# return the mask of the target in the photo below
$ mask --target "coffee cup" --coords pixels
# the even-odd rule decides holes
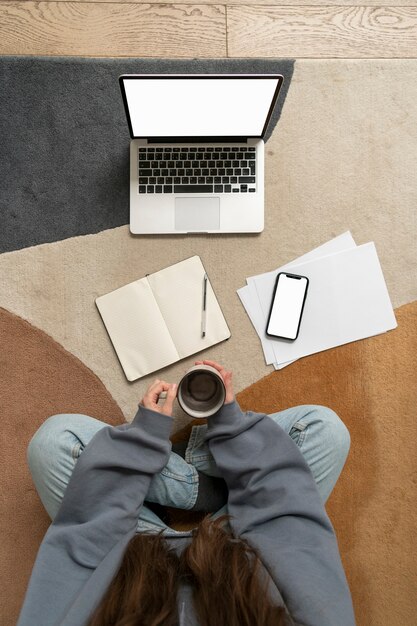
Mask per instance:
[[[226,391],[222,376],[216,369],[208,365],[202,364],[191,367],[186,373],[178,384],[177,395],[177,400],[183,411],[192,417],[204,419],[213,415],[222,407],[225,401]]]

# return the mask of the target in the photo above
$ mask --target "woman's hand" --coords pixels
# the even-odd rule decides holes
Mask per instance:
[[[142,405],[146,408],[166,415],[171,416],[173,411],[173,404],[176,396],[177,388],[177,384],[170,384],[164,381],[157,379],[150,386],[146,392],[140,403]],[[162,392],[166,398],[165,401],[162,405],[158,404],[158,401]]]
[[[195,364],[198,365],[202,364],[211,366],[217,370],[221,374],[225,387],[226,391],[225,404],[230,403],[234,401],[234,394],[232,380],[232,372],[227,370],[221,365],[213,361],[207,360],[202,361],[196,361]]]

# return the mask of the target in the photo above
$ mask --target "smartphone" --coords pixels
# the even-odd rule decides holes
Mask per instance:
[[[290,340],[295,340],[298,335],[303,311],[309,283],[308,277],[282,272],[280,272],[277,276],[270,310],[266,330],[266,334],[273,337]]]

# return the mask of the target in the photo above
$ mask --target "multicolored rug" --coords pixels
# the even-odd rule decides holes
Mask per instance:
[[[395,61],[296,61],[282,115],[266,147],[266,228],[260,236],[135,237],[130,234],[127,221],[127,194],[123,196],[124,215],[93,230],[78,230],[71,209],[71,197],[56,198],[57,205],[65,200],[65,211],[59,211],[59,229],[53,207],[46,204],[41,243],[34,239],[36,220],[46,198],[31,180],[22,180],[22,192],[15,207],[11,194],[2,218],[4,251],[0,256],[0,313],[3,470],[0,477],[3,505],[0,571],[4,582],[0,594],[0,622],[10,626],[15,623],[39,543],[49,523],[30,478],[26,462],[26,447],[33,433],[49,415],[60,412],[84,412],[113,425],[132,420],[138,402],[153,376],[129,384],[125,379],[94,304],[95,297],[193,254],[201,255],[232,332],[232,339],[209,350],[206,356],[218,360],[233,370],[238,398],[243,407],[258,411],[270,411],[298,404],[325,404],[337,411],[351,432],[352,444],[348,462],[327,506],[338,535],[341,553],[350,582],[359,626],[414,626],[417,604],[414,591],[417,582],[415,516],[417,489],[416,375],[417,253],[415,245],[417,192],[414,180],[417,169],[417,63],[413,59]],[[358,244],[375,241],[398,322],[397,330],[305,358],[276,373],[265,366],[259,341],[235,292],[248,276],[271,270],[295,258],[348,229]],[[20,152],[31,141],[31,155],[44,164],[45,146],[33,147],[40,130],[35,127],[14,136]],[[194,361],[187,359],[157,374],[174,383]],[[123,158],[112,175],[126,180],[128,160]],[[178,410],[175,429],[179,431],[189,422]],[[9,176],[22,164],[9,162],[3,171]],[[11,78],[2,74],[3,97]],[[124,133],[126,156],[129,140],[127,129],[119,128]],[[111,124],[105,117],[94,120],[96,125]],[[25,207],[25,217],[17,213],[17,205]],[[28,93],[28,102],[41,92]]]

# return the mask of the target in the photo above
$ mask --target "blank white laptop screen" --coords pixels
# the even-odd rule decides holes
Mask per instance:
[[[261,137],[264,127],[279,81],[274,75],[269,78],[217,78],[133,79],[124,79],[123,81],[133,134],[134,137],[203,137],[218,136]]]

